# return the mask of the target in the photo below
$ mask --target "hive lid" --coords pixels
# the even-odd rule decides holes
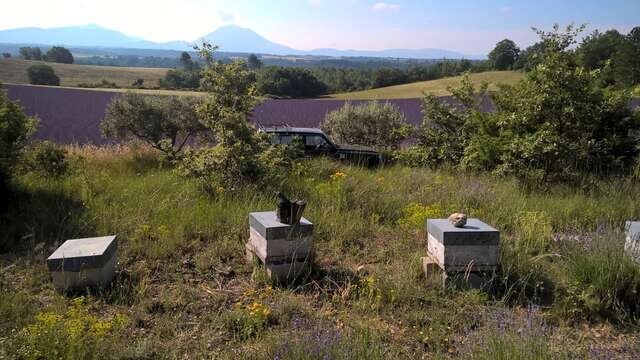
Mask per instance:
[[[293,225],[284,224],[278,221],[275,211],[268,211],[266,212],[254,212],[249,214],[249,223],[251,227],[267,240],[278,239],[287,239],[311,235],[313,232],[313,224],[303,216],[300,221],[299,224]]]
[[[454,227],[448,219],[427,219],[427,232],[436,240],[440,242],[444,245],[464,245],[468,246],[477,245],[499,245],[500,234],[498,230],[476,218],[469,218],[465,227]]]
[[[117,249],[116,235],[100,237],[66,240],[47,260],[47,264],[50,271],[67,271],[78,272],[84,269],[100,268],[111,259]]]

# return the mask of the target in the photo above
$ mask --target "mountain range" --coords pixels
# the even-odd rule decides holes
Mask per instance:
[[[155,42],[136,37],[129,36],[115,30],[105,28],[91,23],[90,25],[52,28],[47,29],[34,27],[0,30],[0,43],[74,46],[75,47],[100,47],[121,48],[154,49],[186,51],[193,49],[193,44],[200,42],[204,39],[219,46],[220,50],[226,52],[252,53],[276,55],[305,55],[339,57],[375,57],[429,59],[440,59],[444,58],[453,59],[465,58],[470,59],[482,59],[486,57],[477,55],[467,55],[449,50],[429,48],[419,49],[356,50],[343,50],[327,48],[306,51],[294,49],[271,41],[267,39],[250,29],[232,25],[221,27],[214,31],[200,37],[194,42],[181,41],[161,42]]]

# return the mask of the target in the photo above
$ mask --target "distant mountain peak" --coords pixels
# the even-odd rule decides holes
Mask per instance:
[[[472,59],[485,58],[481,56],[469,56],[459,53],[442,49],[413,49],[363,50],[340,50],[328,48],[303,51],[270,41],[251,29],[232,24],[220,27],[213,31],[198,38],[194,43],[198,43],[205,40],[219,46],[220,51],[225,52],[252,53],[278,55],[305,55],[339,57],[371,57],[394,58],[438,59],[446,58],[451,59],[467,58]],[[47,29],[34,27],[4,30],[0,30],[0,43],[44,45],[55,45],[89,47],[135,48],[142,49],[160,49],[184,51],[192,50],[191,43],[183,41],[172,41],[164,43],[159,43],[128,35],[116,30],[105,28],[97,24],[93,23],[84,25],[52,28]]]
[[[299,51],[270,41],[249,28],[241,27],[237,25],[226,25],[215,30],[198,38],[198,40],[206,40],[218,46],[220,51],[235,52],[250,52],[283,55],[299,54]]]

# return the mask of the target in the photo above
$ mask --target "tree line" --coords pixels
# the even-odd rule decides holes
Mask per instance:
[[[308,69],[296,67],[288,67],[265,65],[255,54],[251,54],[243,64],[250,71],[256,82],[256,89],[259,94],[265,96],[284,98],[304,98],[315,97],[331,93],[356,91],[429,80],[458,75],[468,71],[477,72],[489,70],[488,62],[480,61],[473,62],[465,59],[459,60],[444,60],[433,63],[400,68],[353,69],[332,67]],[[180,66],[167,72],[164,78],[160,82],[160,87],[168,89],[200,89],[201,67],[198,62],[193,60],[188,52],[184,52],[180,59]]]
[[[576,47],[565,51],[573,62],[589,71],[598,71],[600,80],[606,85],[614,85],[620,87],[630,87],[640,84],[640,27],[635,27],[627,34],[623,34],[614,29],[603,32],[596,30],[582,39]],[[509,39],[505,39],[499,42],[489,55],[489,62],[492,68],[498,70],[519,70],[530,71],[540,64],[550,39],[542,37],[539,41],[523,50],[517,46],[515,42]],[[577,40],[566,35],[562,40],[561,47],[569,40],[577,42]],[[577,29],[582,31],[584,26]]]
[[[22,47],[19,49],[19,53],[22,58],[26,60],[32,60],[53,62],[60,63],[70,64],[74,63],[74,58],[71,52],[66,48],[59,46],[52,46],[46,53],[42,53],[41,49],[38,47]]]

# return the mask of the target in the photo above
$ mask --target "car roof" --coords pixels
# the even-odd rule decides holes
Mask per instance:
[[[320,134],[324,134],[323,131],[317,128],[312,128],[292,127],[265,127],[260,129],[261,131],[273,133],[305,133]]]

